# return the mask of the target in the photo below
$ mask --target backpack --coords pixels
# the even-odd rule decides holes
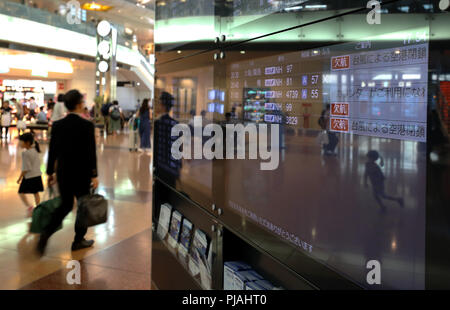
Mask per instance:
[[[117,121],[118,120],[120,119],[121,114],[119,108],[116,107],[114,108],[113,109],[110,116],[111,116],[112,119]]]
[[[110,103],[105,103],[107,104],[103,104],[103,106],[101,108],[101,112],[104,117],[108,116],[109,112],[109,109],[111,105]]]
[[[135,118],[133,124],[133,130],[138,130],[140,126],[140,120],[139,118]]]

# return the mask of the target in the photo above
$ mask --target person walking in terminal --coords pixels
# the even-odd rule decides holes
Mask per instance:
[[[150,118],[149,99],[144,99],[140,108],[137,114],[137,117],[139,117],[139,128],[140,142],[141,140],[140,146],[144,151],[151,148],[150,134],[151,134]]]
[[[65,117],[67,111],[66,110],[63,100],[64,100],[64,96],[63,94],[59,94],[57,100],[57,101],[54,105],[51,117],[51,122],[55,122]]]
[[[19,146],[24,149],[22,156],[22,171],[17,181],[20,185],[18,193],[22,201],[27,208],[27,217],[31,217],[34,206],[28,202],[27,194],[33,194],[36,207],[40,202],[39,192],[43,192],[43,186],[40,167],[41,163],[39,155],[40,151],[39,144],[34,141],[33,133],[24,133],[19,138]]]
[[[11,101],[14,106],[16,110],[16,116],[17,120],[22,120],[24,116],[24,114],[23,105],[18,101],[14,98],[12,98]]]
[[[122,111],[117,100],[113,101],[112,105],[109,109],[109,117],[110,121],[109,128],[109,133],[115,135],[116,135],[119,130],[121,130]]]
[[[328,143],[323,145],[324,154],[327,155],[335,155],[335,151],[336,147],[338,144],[339,140],[335,132],[331,131],[330,128],[330,104],[327,104],[325,109],[322,112],[318,122],[319,122],[320,127],[324,130],[326,130],[328,138]]]
[[[11,126],[12,117],[11,115],[12,113],[12,109],[10,106],[8,101],[4,101],[0,110],[0,117],[1,115],[0,124],[0,138],[4,137],[3,136],[3,128],[5,128],[5,132],[4,136],[6,140],[8,136],[9,127]]]
[[[34,97],[30,97],[28,104],[29,104],[29,118],[35,118],[36,114],[37,104]]]
[[[177,178],[179,178],[182,165],[181,159],[174,159],[171,153],[172,143],[179,137],[171,135],[172,128],[179,123],[169,115],[170,112],[174,104],[174,99],[172,95],[167,92],[162,92],[162,93],[155,107],[155,112],[158,117],[154,122],[154,150],[153,148],[155,170],[154,174],[160,177],[169,185],[175,187]]]
[[[383,203],[382,199],[396,201],[402,208],[404,204],[403,198],[390,196],[385,193],[385,177],[380,167],[376,162],[380,157],[379,153],[374,150],[370,150],[366,155],[368,159],[365,165],[364,184],[367,189],[368,185],[367,179],[370,179],[373,191],[374,197],[380,206],[382,212],[386,212],[386,207]],[[381,166],[384,166],[383,159],[381,156]]]
[[[55,211],[49,224],[46,229],[41,235],[37,247],[38,254],[43,255],[47,244],[48,240],[60,225],[68,213],[73,209],[74,197],[79,198],[90,193],[91,187],[95,189],[98,187],[96,151],[96,146],[93,123],[80,117],[84,110],[84,106],[83,95],[77,90],[70,90],[64,97],[64,103],[69,112],[65,118],[54,123],[51,135],[47,165],[48,185],[52,187],[55,182],[55,175],[62,201],[61,206]],[[83,239],[87,231],[87,227],[82,226],[77,219],[75,226],[75,238],[72,244],[72,251],[73,251],[93,246],[94,241]]]

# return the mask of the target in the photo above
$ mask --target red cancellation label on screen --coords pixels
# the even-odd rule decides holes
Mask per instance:
[[[343,55],[345,56],[340,56],[332,57],[331,60],[331,66],[332,70],[342,70],[349,69],[350,67],[350,56],[348,55]]]
[[[331,118],[330,121],[330,125],[331,131],[344,132],[349,132],[349,120],[344,118]]]
[[[348,117],[349,115],[349,104],[347,103],[332,103],[331,106],[331,111],[330,111],[332,116],[344,117]]]

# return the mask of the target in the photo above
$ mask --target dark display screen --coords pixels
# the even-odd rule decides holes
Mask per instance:
[[[226,170],[226,194],[228,207],[275,234],[301,251],[362,286],[373,289],[372,282],[381,280],[377,288],[391,289],[423,289],[425,285],[425,207],[428,76],[428,29],[391,34],[360,41],[231,63],[227,67],[228,96],[232,105],[240,108],[237,117],[244,123],[278,123],[282,132],[279,167],[272,171],[261,171],[258,160],[230,161]]]

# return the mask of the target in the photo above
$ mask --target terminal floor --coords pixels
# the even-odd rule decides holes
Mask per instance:
[[[86,238],[95,240],[94,246],[89,249],[71,252],[70,247],[74,235],[73,228],[76,210],[67,216],[63,224],[63,228],[50,239],[45,256],[40,259],[35,255],[34,250],[38,235],[28,233],[30,219],[25,218],[25,209],[17,194],[18,187],[16,183],[21,167],[21,151],[17,145],[17,133],[13,130],[12,138],[7,141],[2,140],[0,146],[0,289],[150,289],[151,209],[151,155],[144,153],[130,153],[127,146],[128,135],[97,137],[100,186],[98,192],[109,199],[110,212],[108,222],[89,229]],[[81,268],[81,284],[68,284],[66,278],[70,270],[67,265],[70,260],[79,260]],[[45,133],[39,133],[42,151],[42,169],[44,172],[48,146],[46,142]]]

